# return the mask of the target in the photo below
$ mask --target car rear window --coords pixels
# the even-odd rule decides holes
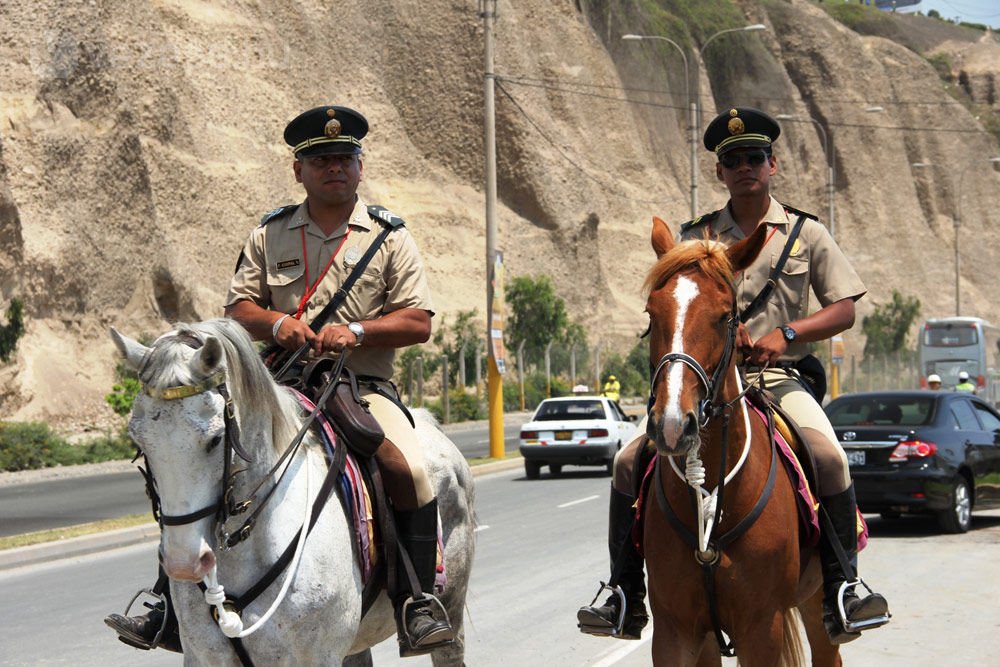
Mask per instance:
[[[537,421],[549,421],[567,419],[605,419],[604,407],[599,400],[578,400],[576,401],[562,401],[542,402],[534,418]]]
[[[875,425],[898,426],[918,426],[930,424],[933,418],[934,396],[921,397],[887,396],[864,397],[843,397],[827,405],[827,413],[833,426],[866,426]]]

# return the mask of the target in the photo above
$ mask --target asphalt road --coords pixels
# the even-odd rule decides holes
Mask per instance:
[[[477,477],[477,553],[467,607],[467,664],[479,667],[538,666],[633,667],[650,664],[649,631],[641,642],[624,642],[583,636],[575,630],[575,609],[593,596],[597,579],[606,575],[606,510],[608,480],[600,471],[579,470],[528,482],[520,469]],[[1000,612],[995,602],[1000,596],[1000,511],[974,515],[973,530],[963,535],[938,535],[934,520],[917,518],[888,522],[871,517],[871,544],[861,556],[862,573],[871,585],[888,597],[894,617],[892,623],[843,648],[845,664],[863,667],[939,667],[943,665],[1000,665]],[[101,622],[106,613],[121,610],[136,588],[150,584],[155,570],[155,544],[146,544],[88,556],[0,572],[0,665],[181,665],[181,657],[160,651],[141,653],[117,643]],[[399,660],[392,641],[375,648],[375,663],[425,667],[431,664],[427,657]]]
[[[141,476],[134,469],[130,471],[65,478],[0,487],[0,537],[69,526],[106,519],[149,512],[150,508]],[[467,458],[489,457],[489,443],[487,427],[477,423],[469,426],[458,425],[445,427],[452,439]],[[517,452],[520,423],[528,417],[521,415],[511,415],[504,429],[506,452]]]

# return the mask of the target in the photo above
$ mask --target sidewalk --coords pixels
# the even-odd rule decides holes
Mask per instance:
[[[146,524],[29,546],[0,550],[0,571],[67,558],[84,556],[91,553],[123,547],[141,543],[158,541],[160,536],[159,528],[156,523],[151,522]],[[520,468],[523,464],[522,459],[518,456],[498,461],[471,466],[473,477]],[[461,425],[452,424],[453,430],[462,430]],[[466,425],[475,423],[465,421]]]

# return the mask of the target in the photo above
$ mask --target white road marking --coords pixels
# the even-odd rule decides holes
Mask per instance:
[[[574,505],[590,501],[596,499],[600,498],[600,495],[593,495],[585,498],[580,499],[561,504],[556,507],[559,508],[565,508]]]

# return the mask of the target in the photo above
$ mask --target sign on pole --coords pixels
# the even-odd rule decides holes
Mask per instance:
[[[490,353],[495,361],[498,372],[502,375],[506,373],[506,353],[503,339],[504,319],[504,270],[501,250],[495,253],[494,263],[492,267],[491,285],[492,297],[490,306]]]
[[[845,354],[845,344],[843,336],[838,334],[833,336],[831,340],[831,355],[832,363],[839,365],[843,362]]]

